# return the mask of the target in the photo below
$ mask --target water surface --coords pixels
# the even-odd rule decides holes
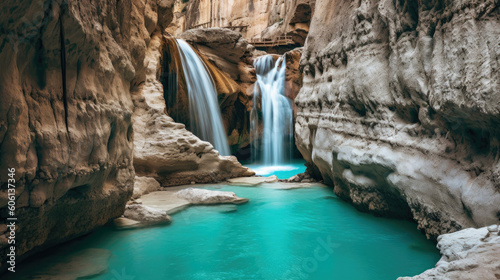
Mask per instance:
[[[395,279],[399,276],[414,275],[434,266],[439,256],[434,244],[426,239],[416,228],[415,224],[409,222],[375,217],[355,210],[352,206],[337,198],[330,189],[321,186],[290,190],[276,190],[281,182],[260,187],[214,186],[208,188],[235,192],[238,196],[249,198],[249,203],[237,206],[232,205],[193,207],[172,216],[175,221],[171,225],[144,229],[119,231],[109,227],[102,228],[83,238],[60,247],[53,253],[49,255],[50,259],[64,259],[70,252],[88,248],[99,248],[111,251],[108,272],[91,279],[279,279],[306,279],[379,280]],[[49,262],[39,262],[38,266],[29,268],[31,273],[42,272],[53,264]]]
[[[307,162],[304,160],[295,160],[288,163],[280,165],[270,165],[251,163],[253,164],[244,164],[244,166],[248,167],[255,171],[256,175],[263,176],[267,177],[268,176],[276,175],[279,179],[288,179],[293,176],[301,173],[305,172],[306,168],[305,163]]]

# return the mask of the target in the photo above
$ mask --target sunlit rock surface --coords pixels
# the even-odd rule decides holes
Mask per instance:
[[[222,191],[207,190],[199,188],[189,188],[178,191],[176,194],[177,197],[184,199],[195,205],[203,205],[222,204],[227,203],[238,204],[245,203],[249,199],[237,197],[235,193],[232,192]]]
[[[168,223],[172,222],[170,217],[165,210],[158,209],[150,207],[137,203],[127,204],[123,216],[128,219],[139,222],[141,224],[151,224]]]
[[[442,256],[436,267],[414,277],[403,277],[397,279],[399,280],[422,280],[429,279],[452,280],[474,280],[478,279],[491,280],[495,280],[500,279],[500,234],[498,224],[478,229],[471,228],[462,230],[454,233],[442,235],[438,237],[438,247],[441,252]]]
[[[134,169],[132,165],[133,143],[132,112],[134,107],[129,90],[143,81],[144,57],[152,32],[157,28],[168,25],[172,17],[171,9],[172,1],[83,1],[3,1],[0,16],[0,119],[0,209],[1,220],[7,219],[7,168],[15,168],[16,202],[15,218],[17,216],[16,245],[17,261],[32,253],[86,233],[121,215],[133,189]],[[0,271],[6,269],[6,244],[2,244],[0,251]]]
[[[500,30],[499,9],[497,1],[379,1],[316,1],[316,7],[301,63],[304,70],[304,85],[295,101],[298,108],[296,127],[296,140],[298,148],[308,162],[312,162],[328,184],[333,185],[335,193],[354,204],[359,209],[380,214],[414,219],[428,236],[434,238],[441,234],[467,227],[483,226],[498,222],[500,218],[500,165],[499,160],[500,112],[499,77]]]

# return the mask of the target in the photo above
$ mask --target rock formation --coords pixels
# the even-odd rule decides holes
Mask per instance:
[[[219,103],[230,146],[235,151],[247,145],[250,141],[248,124],[251,105],[252,84],[255,80],[255,73],[250,63],[255,50],[242,37],[241,33],[220,28],[190,30],[178,36],[191,44],[203,59],[214,81],[217,90]],[[167,110],[174,120],[184,123],[189,128],[189,106],[186,88],[183,81],[184,77],[180,74],[179,90],[175,97],[167,96],[171,101],[167,103]],[[177,47],[169,45],[170,49]]]
[[[197,188],[187,188],[177,192],[176,196],[182,199],[184,199],[195,205],[208,205],[229,203],[234,204],[241,204],[249,201],[247,199],[238,197],[234,192],[220,191],[208,190]]]
[[[126,203],[132,193],[134,174],[132,163],[133,143],[132,115],[133,105],[129,90],[143,81],[144,55],[154,29],[168,26],[172,16],[171,9],[172,1],[86,1],[57,1],[3,1],[0,23],[0,121],[0,176],[1,187],[0,204],[2,221],[7,217],[7,168],[15,168],[16,206],[14,214],[17,218],[16,241],[17,262],[31,253],[84,234],[122,214]],[[6,270],[7,244],[1,243],[0,270]]]
[[[318,0],[301,63],[304,71],[304,85],[295,101],[298,108],[296,128],[296,141],[299,149],[307,161],[313,164],[322,175],[326,183],[333,185],[336,194],[354,204],[357,208],[379,214],[411,218],[418,222],[418,227],[430,237],[468,227],[478,227],[498,222],[500,218],[500,97],[499,93],[500,79],[499,63],[500,49],[500,9],[497,1],[488,0],[476,1],[394,1],[384,0],[374,1]]]
[[[442,256],[435,268],[428,270],[421,274],[414,277],[401,277],[397,280],[422,280],[429,279],[452,280],[474,280],[478,279],[491,280],[495,280],[500,279],[500,233],[498,224],[478,229],[470,228],[462,230],[458,232],[442,235],[438,237],[438,247],[441,252]]]
[[[8,217],[8,168],[15,168],[16,204],[14,215],[18,219],[16,230],[16,247],[17,261],[43,249],[85,234],[122,214],[133,191],[135,173],[133,163],[138,176],[155,178],[163,186],[196,182],[217,182],[231,177],[253,175],[251,171],[241,166],[234,157],[221,157],[209,143],[200,140],[166,115],[162,84],[158,80],[160,51],[164,44],[161,33],[171,21],[173,1],[57,1],[3,2],[0,24],[0,99],[0,166],[3,171],[0,175],[0,214],[3,221]],[[7,241],[5,237],[6,227],[0,226],[0,270],[6,270]],[[136,197],[152,189],[139,187]]]
[[[132,118],[134,133],[134,165],[136,173],[140,176],[152,177],[160,183],[162,187],[186,184],[193,182],[200,183],[211,183],[224,180],[228,178],[243,176],[250,176],[255,173],[243,166],[232,156],[220,156],[210,143],[201,140],[186,129],[184,124],[176,123],[172,118],[165,114],[166,110],[163,87],[158,78],[161,72],[160,59],[165,38],[158,32],[152,36],[150,46],[146,53],[146,61],[145,82],[132,92],[132,98],[135,106]]]
[[[256,38],[273,38],[285,34],[290,35],[296,43],[303,45],[306,37],[309,31],[309,27],[314,10],[315,0],[254,0],[250,1],[244,0],[191,0],[187,5],[180,0],[176,1],[176,22],[169,27],[169,31],[176,35],[178,35],[187,30],[192,28],[223,27],[228,27],[241,32],[246,39]]]

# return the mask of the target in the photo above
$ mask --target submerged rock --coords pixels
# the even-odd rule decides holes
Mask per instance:
[[[485,227],[479,229],[469,228],[454,233],[442,235],[438,237],[438,247],[441,252],[442,256],[435,268],[428,270],[421,274],[414,277],[401,277],[397,280],[425,280],[429,279],[452,280],[493,280],[500,279],[500,238],[497,224],[487,228]]]
[[[111,251],[104,249],[91,248],[78,251],[62,259],[58,257],[54,259],[42,259],[39,264],[47,267],[40,272],[23,278],[25,274],[29,274],[29,272],[21,271],[15,272],[21,275],[19,279],[59,280],[87,279],[105,273],[108,269],[108,261],[111,255]]]
[[[217,191],[195,188],[188,188],[178,191],[176,194],[177,197],[184,199],[188,201],[193,204],[207,205],[208,204],[221,204],[228,203],[239,204],[243,203],[248,202],[248,199],[244,198],[237,197],[235,193],[231,192],[221,191]]]

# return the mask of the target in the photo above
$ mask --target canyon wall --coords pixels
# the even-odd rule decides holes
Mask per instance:
[[[361,210],[415,220],[428,237],[435,238],[440,234],[464,228],[489,225],[500,221],[500,35],[500,10],[498,1],[488,0],[432,1],[380,0],[376,1],[318,0],[301,61],[304,77],[304,85],[295,101],[298,108],[296,127],[296,141],[299,149],[308,162],[312,163],[327,183],[333,185],[335,193]]]
[[[180,34],[188,29],[200,27],[224,27],[233,26],[236,31],[240,31],[247,40],[256,37],[271,38],[285,34],[292,35],[296,42],[303,45],[306,37],[309,30],[309,26],[314,9],[315,0],[213,0],[191,0],[186,4],[181,0],[176,1],[176,20],[168,30],[175,35]]]
[[[132,193],[134,174],[132,159],[133,154],[132,101],[129,90],[144,80],[144,56],[152,31],[168,26],[172,16],[171,9],[172,1],[60,1],[3,1],[0,23],[0,100],[0,180],[1,184],[0,213],[2,220],[10,216],[7,208],[8,168],[15,168],[16,226],[16,255],[24,257],[39,250],[84,234],[122,214],[126,203]],[[7,249],[6,229],[2,224],[0,258],[1,270],[5,270]]]

